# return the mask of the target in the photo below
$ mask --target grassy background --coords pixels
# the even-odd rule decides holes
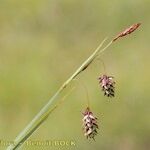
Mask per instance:
[[[150,21],[149,17],[150,11],[150,0],[113,0],[109,1],[105,0],[35,0],[0,0],[0,140],[13,140],[18,133],[25,127],[60,86],[75,70],[93,51],[102,40],[107,36],[111,39],[114,35],[130,25],[137,22],[142,22],[141,28],[130,36],[117,41],[112,47],[101,56],[105,63],[108,74],[114,76],[116,80],[116,97],[110,100],[103,95],[99,87],[97,79],[103,72],[103,68],[101,62],[95,62],[88,70],[81,74],[78,80],[85,83],[88,89],[91,102],[91,107],[96,116],[99,118],[100,130],[95,142],[86,140],[82,132],[81,125],[82,113],[86,106],[86,95],[81,85],[74,83],[70,86],[76,86],[75,90],[67,99],[62,106],[58,108],[31,138],[31,140],[70,140],[75,141],[76,146],[63,147],[59,146],[51,147],[24,146],[24,150],[52,149],[77,150],[90,149],[99,150],[148,150],[150,147],[150,120],[149,116],[150,112],[150,91],[150,74],[149,67],[150,63],[149,54],[150,29],[149,27]],[[1,150],[6,148],[0,145]],[[69,87],[65,92],[69,91]]]

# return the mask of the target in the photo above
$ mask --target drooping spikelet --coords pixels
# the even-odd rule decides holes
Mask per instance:
[[[102,86],[102,91],[104,91],[104,95],[108,96],[109,97],[114,97],[115,95],[115,85],[114,87],[115,83],[113,80],[114,77],[105,75],[101,75],[103,76],[99,77],[99,81],[101,88]]]
[[[88,138],[93,138],[94,140],[94,138],[97,134],[98,125],[97,124],[97,118],[93,116],[93,113],[91,112],[89,107],[88,106],[83,114],[84,116],[82,120],[83,121],[83,125],[84,135]]]

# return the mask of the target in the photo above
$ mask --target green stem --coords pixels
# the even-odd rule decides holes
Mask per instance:
[[[8,150],[15,150],[19,148],[19,147],[23,145],[23,144],[37,129],[47,118],[51,109],[51,107],[53,103],[61,92],[67,87],[72,80],[76,78],[76,76],[77,76],[88,67],[99,54],[103,52],[110,46],[112,42],[111,42],[107,45],[101,50],[100,49],[106,40],[105,38],[102,42],[90,56],[86,61],[84,61],[82,65],[73,73],[71,77],[67,80],[66,81],[50,99],[48,102],[40,111],[33,119],[25,128],[16,138],[14,141],[14,143],[10,145],[7,149]]]

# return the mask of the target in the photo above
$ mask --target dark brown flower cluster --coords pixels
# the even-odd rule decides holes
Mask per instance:
[[[103,92],[104,90],[104,95],[108,96],[109,97],[114,97],[115,95],[115,85],[114,87],[115,83],[113,80],[113,77],[112,76],[102,75],[103,76],[99,77],[99,82],[101,86],[102,90]]]
[[[93,138],[94,140],[94,138],[97,134],[98,125],[97,124],[97,118],[95,117],[94,116],[92,112],[91,112],[89,107],[88,106],[83,114],[84,115],[83,120],[83,125],[84,135],[88,138]]]

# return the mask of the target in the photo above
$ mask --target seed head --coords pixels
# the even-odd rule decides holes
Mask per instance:
[[[115,90],[114,92],[115,88],[115,85],[114,87],[115,83],[113,80],[114,77],[105,75],[101,75],[103,76],[99,77],[99,82],[102,89],[103,92],[104,90],[104,95],[108,96],[109,97],[114,97],[115,95]]]
[[[142,23],[136,23],[138,24],[134,24],[119,34],[113,39],[113,42],[117,40],[119,38],[127,35],[135,31],[141,24]]]
[[[91,112],[89,107],[88,106],[83,114],[84,116],[82,120],[83,121],[83,125],[84,135],[88,138],[93,138],[94,140],[94,138],[97,134],[98,125],[97,124],[97,118],[93,116],[93,113]]]

